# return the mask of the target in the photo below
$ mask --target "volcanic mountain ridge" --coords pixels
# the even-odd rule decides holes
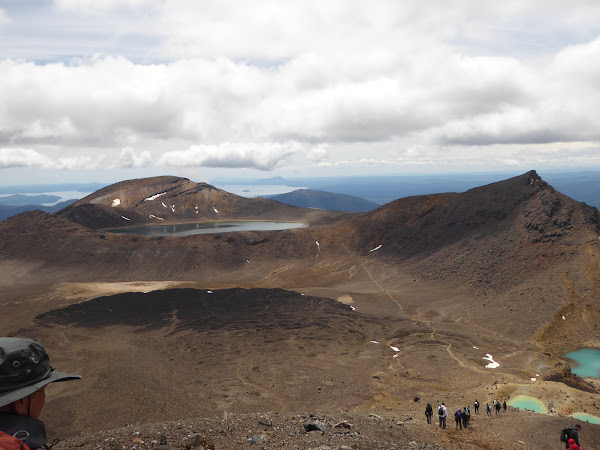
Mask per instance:
[[[185,178],[166,176],[124,181],[106,187],[80,200],[58,212],[57,215],[92,229],[112,228],[178,222],[229,220],[302,220],[311,222],[320,218],[337,215],[333,213],[297,208],[264,198],[245,198],[219,189],[206,183],[197,183]]]

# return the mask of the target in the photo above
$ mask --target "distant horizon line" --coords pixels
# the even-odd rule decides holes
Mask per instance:
[[[584,173],[600,173],[600,168],[591,169],[587,168],[563,168],[559,169],[544,169],[512,170],[508,169],[504,170],[464,172],[437,172],[405,173],[369,174],[345,175],[313,176],[285,176],[277,175],[270,177],[259,178],[257,177],[220,177],[206,183],[211,184],[216,183],[239,182],[250,182],[267,181],[281,179],[285,181],[300,180],[346,179],[351,178],[385,178],[402,177],[406,178],[417,177],[445,177],[468,176],[502,175],[523,174],[534,170],[539,173],[565,174]],[[53,183],[49,182],[43,183],[0,184],[0,189],[28,187],[63,186],[68,185],[72,186],[101,185],[106,186],[129,180],[151,178],[163,176],[171,176],[181,178],[193,179],[185,176],[171,175],[166,174],[153,176],[132,178],[126,178],[116,181],[66,181]]]

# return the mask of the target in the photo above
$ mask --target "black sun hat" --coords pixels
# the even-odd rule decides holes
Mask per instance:
[[[65,381],[80,379],[82,376],[58,372],[50,365],[48,354],[41,344],[29,339],[22,338],[0,337],[0,407],[4,406],[32,394],[52,382]]]

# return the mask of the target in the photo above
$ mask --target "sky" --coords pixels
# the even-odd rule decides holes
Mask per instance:
[[[0,0],[0,185],[94,181],[105,182],[159,175],[176,175],[205,182],[217,178],[251,178],[506,171],[600,169],[600,3],[596,0],[412,0],[250,0]]]

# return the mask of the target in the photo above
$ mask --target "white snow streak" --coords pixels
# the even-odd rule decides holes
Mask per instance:
[[[166,194],[166,192],[164,192],[162,193],[156,194],[152,196],[145,199],[143,200],[146,201],[150,201],[154,200],[159,197]]]
[[[369,341],[372,343],[379,344],[378,341],[373,340]]]
[[[172,205],[171,208],[172,212],[175,213],[175,205]]]
[[[349,307],[354,311],[355,309],[356,311],[356,308],[352,306]]]
[[[478,347],[474,346],[472,347],[475,349],[480,349]]]
[[[499,363],[495,362],[491,354],[486,354],[486,357],[482,357],[482,359],[490,361],[491,362],[484,367],[488,368],[495,368],[499,367]]]
[[[119,198],[112,200],[112,207],[114,207],[119,206],[121,202]]]
[[[208,290],[207,293],[212,294],[213,294],[213,291]]]
[[[538,378],[532,377],[531,380],[533,382],[535,382],[537,379]]]
[[[130,219],[124,216],[120,216],[125,220],[130,221]]]
[[[163,218],[155,216],[156,215],[150,214],[149,215],[150,218],[154,218],[160,220],[164,220]]]
[[[164,208],[168,208],[165,204],[165,203],[161,201],[161,203]]]
[[[370,250],[369,252],[372,252],[377,250],[381,248],[382,246],[382,244],[380,244],[380,245]]]
[[[219,212],[214,206],[213,209],[216,214],[217,213]]]
[[[396,352],[399,352],[399,348],[392,346],[390,346],[391,349]]]

